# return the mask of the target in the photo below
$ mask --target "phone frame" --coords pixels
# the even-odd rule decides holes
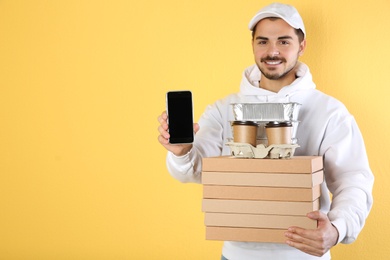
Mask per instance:
[[[169,128],[168,130],[170,134],[169,143],[172,144],[188,144],[193,143],[194,139],[193,122],[193,107],[192,92],[188,90],[182,90],[178,91],[168,91],[166,94],[166,109],[168,117],[168,122]],[[180,106],[173,109],[173,105]]]

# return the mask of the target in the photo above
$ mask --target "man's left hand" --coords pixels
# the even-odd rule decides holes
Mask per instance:
[[[338,239],[338,232],[336,228],[332,225],[326,214],[319,211],[315,211],[307,214],[310,219],[317,220],[317,229],[310,230],[297,227],[290,227],[285,235],[288,239],[286,242],[289,246],[294,247],[306,253],[316,256],[320,256],[324,255],[327,251],[337,243]]]

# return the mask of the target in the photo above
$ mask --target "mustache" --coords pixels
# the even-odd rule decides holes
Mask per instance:
[[[286,60],[284,58],[275,56],[274,57],[268,56],[264,58],[261,58],[260,62],[261,60],[261,62],[272,61],[279,61],[286,62]]]

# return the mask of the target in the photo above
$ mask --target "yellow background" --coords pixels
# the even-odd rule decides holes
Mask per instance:
[[[165,166],[165,151],[157,142],[157,117],[165,107],[165,91],[189,88],[194,94],[195,117],[196,121],[207,105],[228,94],[237,91],[243,69],[253,63],[248,22],[255,12],[270,1],[252,0],[239,1],[205,0],[88,1],[70,0],[56,1],[0,0],[0,259],[219,259],[222,242],[205,240],[201,204],[201,185],[182,184],[170,177]],[[298,8],[306,24],[308,48],[301,60],[309,65],[318,88],[344,102],[355,117],[364,136],[371,166],[376,177],[373,210],[358,240],[351,245],[340,245],[333,249],[333,259],[384,259],[389,256],[390,172],[389,153],[390,141],[389,98],[390,24],[388,0],[358,1],[324,0],[283,1]]]

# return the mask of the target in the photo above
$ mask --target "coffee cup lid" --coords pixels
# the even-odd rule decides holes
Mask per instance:
[[[247,125],[254,126],[258,126],[258,124],[256,122],[252,121],[233,121],[232,125]]]
[[[291,127],[292,125],[292,123],[288,121],[272,121],[268,122],[265,126],[266,127]]]

